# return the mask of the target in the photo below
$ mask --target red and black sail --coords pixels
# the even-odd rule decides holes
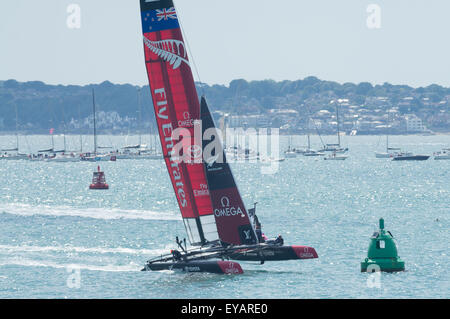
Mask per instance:
[[[182,136],[182,145],[194,145],[194,122],[200,119],[200,107],[186,48],[180,28],[176,12],[172,0],[140,0],[145,60],[153,103],[164,157],[182,216],[191,244],[202,244],[219,240],[207,182],[202,161],[188,162],[179,159],[173,147],[181,140],[174,140],[172,134],[176,129],[181,128],[188,132],[190,137]]]
[[[234,244],[232,245],[253,244],[257,243],[257,238],[246,209],[234,179],[229,163],[227,163],[225,153],[212,117],[204,97],[201,98],[201,113],[203,136],[203,153],[206,175],[218,231],[220,239],[224,245]]]

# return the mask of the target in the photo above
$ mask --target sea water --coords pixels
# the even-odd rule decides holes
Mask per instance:
[[[313,246],[319,255],[318,259],[260,263],[242,262],[244,275],[188,274],[169,271],[155,272],[140,272],[145,261],[175,248],[175,236],[187,237],[165,165],[162,160],[119,160],[115,162],[90,163],[86,162],[62,163],[0,160],[0,298],[450,298],[449,270],[450,160],[406,161],[400,162],[375,158],[374,151],[383,151],[384,138],[376,136],[353,136],[342,139],[350,150],[346,161],[325,161],[320,157],[298,157],[279,162],[275,174],[261,174],[261,167],[268,163],[234,163],[232,169],[243,198],[249,208],[257,201],[257,213],[265,234],[270,238],[282,233],[286,244]],[[392,274],[384,273],[377,277],[360,271],[360,262],[366,258],[370,235],[377,230],[379,217],[384,217],[386,229],[391,231],[396,240],[400,257],[405,261],[406,271]],[[415,153],[430,154],[450,146],[450,135],[430,136],[392,136],[389,143]],[[50,136],[20,136],[21,151],[26,152],[48,147]],[[92,175],[99,163],[111,188],[105,191],[88,190]],[[101,136],[99,143],[110,144],[116,148],[137,142],[137,136]],[[291,139],[283,136],[281,149],[287,149],[288,140],[292,147],[306,145],[306,136],[297,136]],[[0,148],[15,146],[14,136],[0,136]],[[79,136],[67,136],[68,149],[79,150]],[[90,137],[84,136],[85,151],[91,146]],[[324,137],[325,142],[333,143],[336,137]],[[319,148],[319,139],[314,136],[311,141]],[[63,139],[59,135],[54,142],[61,144]]]

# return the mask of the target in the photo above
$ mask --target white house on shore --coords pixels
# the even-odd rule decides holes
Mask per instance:
[[[423,132],[427,131],[427,129],[420,118],[413,114],[407,114],[406,116],[405,114],[406,128],[407,132]]]

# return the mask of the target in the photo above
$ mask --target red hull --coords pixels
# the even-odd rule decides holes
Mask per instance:
[[[257,261],[262,261],[260,260],[269,261],[295,260],[298,259],[313,259],[318,258],[318,254],[313,247],[303,246],[284,246],[270,245],[264,246],[264,245],[259,249],[243,249],[234,253],[230,255],[232,259],[236,260]]]

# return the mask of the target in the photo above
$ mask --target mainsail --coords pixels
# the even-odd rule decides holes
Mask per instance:
[[[203,134],[203,151],[205,162],[205,169],[218,231],[220,239],[224,245],[231,244],[237,245],[244,244],[253,244],[257,243],[257,237],[254,229],[251,224],[249,216],[243,202],[232,174],[230,166],[227,162],[225,153],[212,117],[204,97],[201,98],[201,114]],[[210,136],[213,141],[208,141]]]
[[[155,111],[161,144],[164,157],[190,242],[194,245],[217,241],[219,239],[203,164],[201,160],[193,162],[180,161],[175,154],[174,146],[179,142],[172,138],[172,133],[178,128],[187,129],[191,135],[190,140],[185,135],[182,142],[194,146],[194,122],[200,118],[200,107],[186,48],[183,39],[175,9],[172,0],[140,0],[145,59],[151,93]]]

